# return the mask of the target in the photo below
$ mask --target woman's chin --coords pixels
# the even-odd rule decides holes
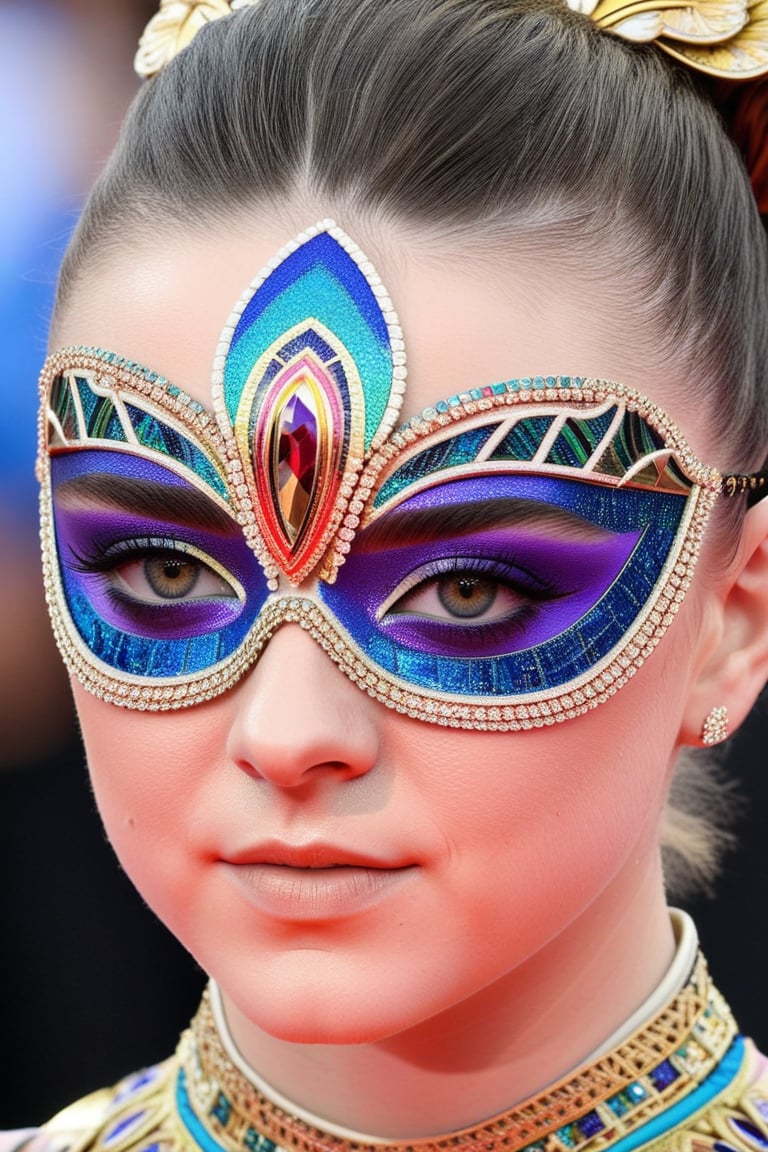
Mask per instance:
[[[281,980],[256,980],[244,988],[242,978],[231,980],[226,973],[220,973],[217,982],[222,995],[227,1020],[239,1045],[247,1051],[254,1028],[280,1041],[297,1044],[330,1045],[354,1045],[379,1042],[400,1034],[441,1013],[446,1007],[442,997],[439,1003],[431,990],[417,986],[419,981],[382,981],[380,972],[375,981],[359,972],[356,978],[347,978],[343,975],[315,972],[313,978],[298,976],[294,964],[292,973]]]

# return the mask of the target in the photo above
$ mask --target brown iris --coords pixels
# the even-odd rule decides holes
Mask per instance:
[[[144,560],[144,572],[147,582],[155,594],[164,599],[179,599],[189,594],[194,588],[200,576],[200,566],[199,562],[166,557],[158,557]]]
[[[493,605],[498,591],[498,582],[478,575],[458,572],[454,575],[444,576],[439,580],[437,588],[438,597],[443,607],[454,616],[465,618],[473,618],[481,615]]]

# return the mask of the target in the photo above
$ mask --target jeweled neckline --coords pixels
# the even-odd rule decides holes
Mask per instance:
[[[700,953],[688,980],[676,996],[626,1040],[611,1051],[587,1063],[541,1093],[500,1114],[471,1127],[428,1138],[393,1140],[370,1137],[348,1139],[293,1114],[255,1085],[229,1058],[216,1025],[210,994],[206,992],[197,1015],[180,1045],[179,1093],[197,1120],[218,1145],[244,1152],[273,1152],[274,1146],[308,1152],[445,1152],[449,1150],[504,1148],[505,1152],[543,1152],[550,1149],[607,1149],[678,1104],[682,1106],[713,1073],[730,1050],[738,1031],[728,1006],[712,984],[704,958]]]

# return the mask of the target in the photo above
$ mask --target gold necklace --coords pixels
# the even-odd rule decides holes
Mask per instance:
[[[69,1152],[453,1152],[629,1152],[641,1146],[671,1152],[768,1152],[768,1075],[754,1076],[755,1050],[740,1036],[727,1004],[711,982],[704,958],[700,954],[684,989],[627,1040],[534,1097],[501,1114],[466,1129],[427,1139],[397,1140],[346,1137],[294,1115],[254,1085],[229,1058],[216,1025],[208,990],[189,1029],[182,1035],[175,1057],[63,1112],[45,1127],[56,1141],[46,1152],[58,1152],[65,1142]]]
[[[183,1046],[181,1058],[186,1096],[195,1114],[227,1152],[271,1152],[269,1145],[304,1152],[462,1152],[467,1149],[503,1148],[507,1152],[519,1152],[544,1141],[543,1148],[586,1149],[594,1143],[602,1147],[629,1134],[682,1100],[720,1064],[738,1032],[727,1005],[712,984],[703,956],[699,955],[690,979],[678,995],[627,1041],[533,1098],[478,1125],[435,1138],[412,1140],[350,1140],[293,1116],[257,1088],[228,1058],[215,1024],[210,998],[206,995]]]

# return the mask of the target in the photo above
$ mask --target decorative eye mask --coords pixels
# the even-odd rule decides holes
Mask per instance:
[[[214,415],[157,374],[100,348],[69,348],[52,355],[43,369],[40,467],[44,573],[55,634],[68,668],[91,693],[123,707],[157,710],[190,706],[226,691],[250,669],[276,629],[286,622],[300,623],[354,682],[390,708],[423,720],[468,729],[517,730],[575,717],[608,698],[635,673],[669,626],[690,581],[705,524],[722,482],[718,472],[699,463],[669,418],[636,391],[602,380],[540,376],[477,388],[435,405],[394,432],[405,384],[405,350],[397,318],[370,263],[341,231],[329,221],[299,237],[252,284],[225,327],[214,363]],[[744,487],[745,478],[728,477],[726,492]]]

